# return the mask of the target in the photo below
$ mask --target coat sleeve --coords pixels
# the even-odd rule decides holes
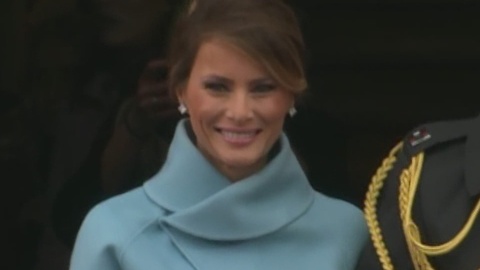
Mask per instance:
[[[363,217],[362,212],[355,207],[355,211],[348,221],[344,222],[348,225],[349,229],[343,231],[344,235],[345,242],[349,243],[345,250],[344,267],[341,269],[355,269],[355,266],[360,256],[360,254],[367,242],[368,236],[368,230],[365,221]]]
[[[121,270],[120,259],[121,249],[118,243],[121,236],[115,228],[115,224],[114,219],[110,218],[105,208],[96,207],[89,213],[83,222],[75,242],[70,264],[70,270]]]

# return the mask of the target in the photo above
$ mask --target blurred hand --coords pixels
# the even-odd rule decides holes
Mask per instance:
[[[179,117],[179,113],[177,109],[177,102],[170,96],[167,84],[167,69],[165,61],[157,59],[148,62],[145,69],[141,75],[138,82],[138,86],[136,94],[137,103],[140,110],[146,114],[150,119],[156,122]]]

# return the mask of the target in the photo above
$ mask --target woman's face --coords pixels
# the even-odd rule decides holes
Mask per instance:
[[[294,102],[293,93],[283,88],[271,78],[264,68],[240,50],[226,42],[218,39],[214,39],[203,43],[200,47],[193,65],[186,87],[179,95],[179,100],[184,103],[188,110],[192,127],[196,137],[198,149],[213,163],[213,165],[234,182],[248,176],[261,169],[266,162],[268,152],[281,134],[286,114]]]

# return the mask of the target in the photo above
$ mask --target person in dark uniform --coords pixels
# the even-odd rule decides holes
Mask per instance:
[[[475,118],[429,123],[421,126],[408,133],[404,140],[394,147],[372,179],[366,197],[364,210],[371,236],[371,240],[364,250],[356,268],[372,270],[381,269],[421,270],[425,269],[446,270],[480,270],[480,115]]]

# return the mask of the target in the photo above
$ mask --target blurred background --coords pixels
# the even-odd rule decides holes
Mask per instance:
[[[179,0],[5,0],[0,3],[2,45],[0,51],[0,160],[2,237],[0,242],[8,252],[2,254],[0,269],[39,270],[66,270],[70,250],[81,219],[91,206],[104,199],[139,185],[160,168],[177,116],[171,114],[176,105],[166,102],[162,62],[171,22],[183,1]],[[475,116],[480,110],[477,94],[480,82],[480,3],[470,0],[291,0],[291,4],[298,13],[308,49],[307,64],[309,92],[299,106],[299,114],[289,121],[287,130],[315,188],[331,196],[342,198],[362,207],[363,196],[372,175],[390,149],[410,130],[421,123]],[[148,103],[152,97],[165,97],[159,104]]]

